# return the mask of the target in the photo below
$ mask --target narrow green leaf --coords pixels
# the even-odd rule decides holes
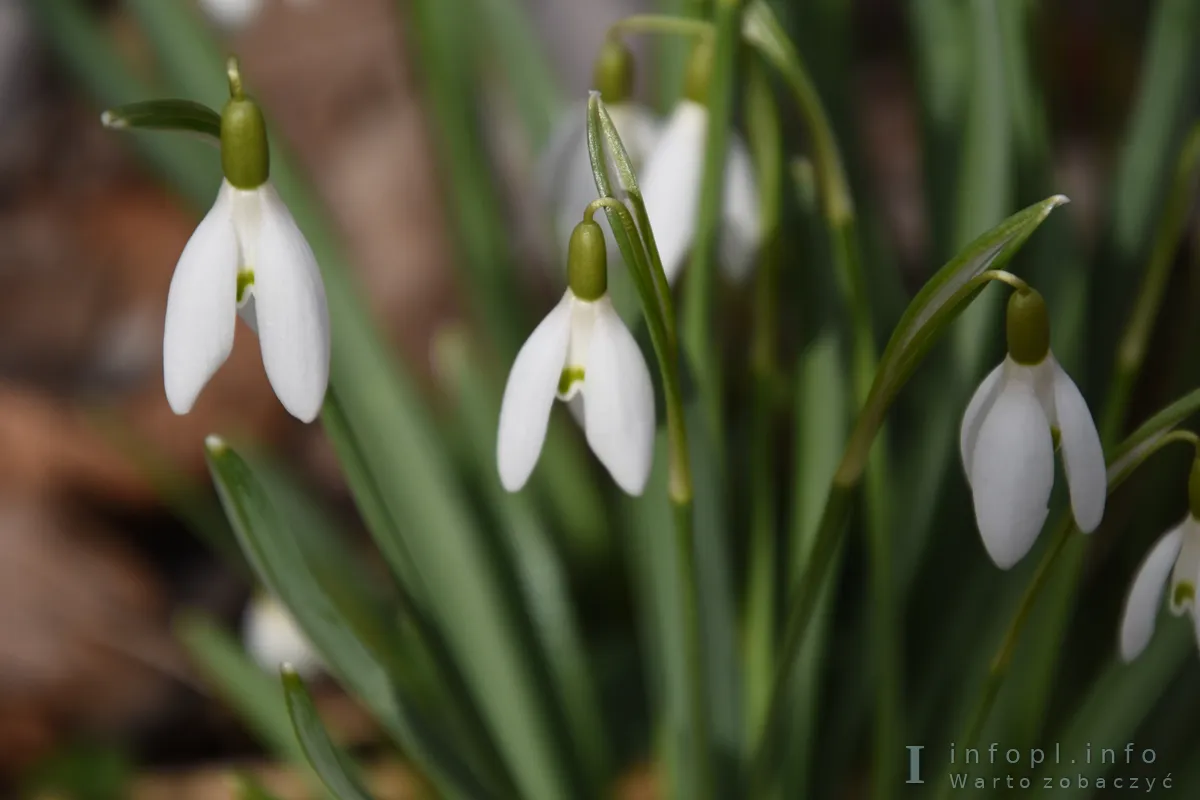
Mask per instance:
[[[794,423],[794,472],[786,586],[796,585],[809,568],[819,526],[825,490],[832,482],[849,427],[851,392],[845,381],[844,361],[835,335],[827,333],[816,340],[801,356],[798,370]],[[786,699],[789,707],[782,736],[787,737],[789,757],[782,770],[779,798],[810,797],[817,772],[818,721],[832,610],[833,590],[842,557],[836,553],[813,611],[816,619],[801,648]]]
[[[952,320],[971,291],[970,283],[987,270],[1004,267],[1052,211],[1067,201],[1063,195],[1056,195],[1016,213],[973,241],[929,280],[913,299],[897,324],[881,358],[876,380],[876,398],[891,398],[915,368],[919,361]]]
[[[481,783],[461,757],[472,755],[471,747],[452,748],[431,723],[427,692],[414,691],[412,671],[397,631],[367,597],[353,595],[353,586],[343,581],[333,593],[324,585],[293,529],[304,521],[298,516],[282,513],[243,459],[222,441],[211,436],[207,443],[207,457],[220,497],[249,562],[265,585],[284,603],[332,671],[370,708],[384,727],[403,744],[413,758],[428,767],[440,785],[471,794],[492,795],[482,787],[495,783]]]
[[[103,126],[116,130],[133,130],[140,129],[190,132],[204,136],[213,144],[220,144],[220,115],[203,104],[188,100],[152,100],[123,105],[104,111],[101,118]]]
[[[1148,35],[1144,46],[1137,98],[1129,116],[1129,123],[1112,190],[1113,201],[1114,242],[1126,271],[1136,267],[1138,254],[1149,235],[1170,172],[1172,159],[1195,105],[1197,81],[1197,54],[1200,43],[1200,5],[1190,0],[1159,0],[1152,11]]]
[[[543,45],[532,25],[526,5],[515,0],[475,0],[478,12],[478,26],[488,37],[490,53],[500,64],[507,76],[507,89],[512,92],[522,116],[531,145],[538,149],[548,140],[562,104],[560,90]]]
[[[268,792],[253,778],[249,774],[242,773],[232,776],[233,796],[236,800],[278,800],[275,796]]]
[[[362,786],[358,779],[351,775],[344,758],[331,741],[318,714],[310,696],[301,679],[289,665],[284,665],[281,672],[281,679],[288,713],[298,742],[313,770],[337,800],[371,800],[371,796]]]
[[[973,58],[971,86],[968,95],[967,119],[959,178],[958,210],[953,247],[958,251],[1003,220],[1012,202],[1014,174],[1011,139],[1011,128],[1006,81],[1007,60],[999,30],[998,0],[969,0],[968,12]],[[968,383],[978,376],[990,342],[996,342],[993,334],[1001,297],[985,297],[976,302],[965,312],[955,335],[955,354],[963,382]]]

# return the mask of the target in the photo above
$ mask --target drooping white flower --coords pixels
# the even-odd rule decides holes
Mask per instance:
[[[290,664],[299,675],[307,680],[311,680],[319,676],[324,670],[323,662],[286,608],[275,597],[265,594],[257,594],[251,600],[244,613],[242,628],[243,645],[247,653],[262,670],[275,674],[283,664]]]
[[[316,259],[289,211],[269,182],[253,190],[239,190],[224,181],[214,204],[185,247],[172,278],[168,297],[164,339],[164,374],[167,399],[176,414],[188,414],[203,387],[228,356],[233,346],[236,316],[239,312],[259,336],[264,367],[272,387],[287,411],[302,421],[312,422],[321,408],[328,379],[330,348],[329,320],[324,289]]]
[[[206,15],[218,26],[235,31],[247,26],[255,20],[264,8],[264,0],[199,0],[199,4]],[[307,6],[313,4],[317,0],[287,0],[288,6]]]
[[[168,402],[177,415],[189,412],[206,383],[227,358],[234,342],[235,320],[239,313],[259,337],[264,367],[271,386],[288,412],[306,423],[314,419],[321,408],[329,376],[330,332],[326,298],[319,267],[308,243],[270,182],[265,124],[258,106],[243,94],[235,60],[230,63],[231,98],[222,115],[221,134],[222,163],[225,176],[215,202],[186,245],[176,267],[169,290],[164,333],[164,382]]]
[[[606,259],[603,233],[594,221],[581,222],[572,237],[569,264],[570,285],[557,305],[534,330],[517,355],[508,378],[500,412],[497,442],[497,466],[502,485],[512,493],[524,487],[540,455],[555,397],[581,407],[587,443],[618,484],[627,494],[640,495],[646,485],[652,460],[655,425],[654,395],[650,374],[640,348],[614,308],[606,289]]]
[[[668,281],[674,282],[694,242],[703,171],[705,144],[709,115],[706,105],[691,99],[684,99],[677,105],[646,162],[640,183],[650,222]],[[731,132],[723,180],[721,223],[718,234],[720,267],[730,280],[741,281],[748,275],[762,240],[761,220],[756,178],[747,148],[736,132]]]
[[[1128,663],[1135,659],[1146,647],[1152,636],[1165,589],[1169,586],[1168,605],[1173,615],[1180,616],[1187,612],[1192,614],[1198,641],[1200,641],[1200,620],[1195,609],[1196,589],[1200,579],[1200,521],[1189,511],[1186,518],[1157,541],[1138,569],[1125,604],[1119,638],[1119,648],[1122,659]]]
[[[960,435],[961,458],[973,494],[976,522],[991,559],[1004,570],[1013,566],[1031,549],[1045,521],[1054,478],[1055,431],[1059,437],[1073,514],[1080,531],[1091,532],[1101,523],[1107,495],[1106,467],[1098,432],[1082,394],[1049,351],[1048,323],[1040,296],[1032,291],[1015,293],[1009,305],[1009,356],[983,380],[966,409]],[[1013,327],[1014,310],[1030,325]]]

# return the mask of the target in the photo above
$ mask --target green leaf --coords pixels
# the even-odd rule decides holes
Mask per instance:
[[[190,132],[204,136],[214,144],[220,144],[220,115],[203,104],[188,100],[152,100],[123,105],[104,111],[101,118],[103,126],[116,130],[133,130],[140,129]]]
[[[1053,210],[1068,201],[1063,195],[1055,195],[1018,212],[974,240],[930,279],[913,299],[897,324],[882,355],[877,373],[874,403],[887,403],[911,374],[923,356],[961,310],[965,302],[983,286],[973,282],[985,271],[1004,267]]]
[[[563,731],[586,766],[590,785],[604,786],[610,778],[610,756],[597,692],[589,666],[589,659],[569,593],[569,577],[551,545],[550,536],[527,495],[503,491],[494,466],[500,395],[485,377],[485,369],[472,355],[465,331],[442,331],[433,348],[434,364],[448,395],[456,400],[456,421],[470,450],[465,461],[475,469],[474,477],[497,516],[500,528],[497,532],[497,545],[509,557],[529,627],[530,646],[536,648],[546,668],[549,685],[563,717]]]
[[[351,774],[343,757],[329,738],[310,696],[301,679],[287,664],[281,670],[281,677],[288,713],[299,744],[313,770],[337,800],[371,800],[371,796]]]
[[[250,564],[268,589],[282,601],[332,671],[371,709],[383,727],[403,744],[413,758],[428,767],[439,784],[475,796],[491,796],[483,787],[496,779],[482,783],[462,757],[472,755],[472,747],[453,747],[432,723],[434,709],[428,707],[427,692],[418,691],[410,659],[396,629],[368,595],[355,594],[355,584],[341,579],[330,591],[329,585],[313,567],[315,553],[305,553],[302,537],[293,530],[311,515],[283,514],[244,460],[223,441],[211,436],[206,445],[210,470],[224,506]],[[330,559],[326,553],[319,563],[327,565]]]
[[[479,29],[487,35],[491,54],[500,64],[507,76],[507,88],[513,95],[523,118],[530,143],[535,148],[539,148],[548,140],[561,108],[561,96],[553,68],[528,16],[529,12],[525,5],[514,0],[476,0]]]
[[[233,785],[233,797],[237,800],[278,800],[275,796],[268,792],[252,777],[245,773],[238,773],[231,777]]]

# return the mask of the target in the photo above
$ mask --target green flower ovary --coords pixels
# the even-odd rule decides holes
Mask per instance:
[[[237,280],[236,301],[239,306],[247,300],[247,290],[254,285],[254,281],[255,277],[253,269],[243,268],[238,271]]]
[[[577,367],[566,367],[561,372],[558,384],[558,395],[567,395],[574,383],[584,381],[585,372],[583,368]]]
[[[1181,608],[1187,603],[1194,603],[1195,597],[1195,585],[1189,582],[1184,581],[1177,584],[1173,587],[1173,600],[1172,605],[1176,608]]]

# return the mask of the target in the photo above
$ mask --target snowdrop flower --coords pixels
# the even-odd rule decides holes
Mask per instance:
[[[1200,641],[1200,620],[1195,607],[1197,585],[1200,577],[1200,460],[1193,464],[1189,485],[1189,512],[1185,519],[1158,540],[1138,569],[1125,604],[1119,638],[1119,648],[1122,659],[1127,663],[1133,661],[1145,648],[1151,639],[1164,591],[1169,584],[1168,608],[1176,617],[1191,611],[1198,641]]]
[[[654,236],[668,281],[673,283],[694,240],[704,162],[705,141],[708,127],[707,91],[711,70],[711,45],[701,44],[695,50],[689,65],[684,99],[679,102],[647,160],[640,184]],[[735,281],[742,281],[749,272],[762,239],[759,199],[753,165],[745,144],[735,132],[731,132],[724,177],[719,245],[720,264],[727,277]]]
[[[555,396],[566,402],[583,402],[583,421],[588,444],[619,486],[630,495],[641,495],[651,467],[655,426],[654,394],[648,367],[636,342],[616,312],[607,293],[606,251],[603,232],[597,223],[587,218],[575,227],[568,250],[568,288],[558,304],[535,329],[518,353],[509,375],[500,410],[497,443],[498,471],[503,487],[512,493],[523,488],[539,458]]]
[[[1107,493],[1106,466],[1097,429],[1081,393],[1050,352],[1048,318],[1043,300],[1037,292],[1025,286],[1013,293],[1007,308],[1008,357],[986,377],[973,396],[964,414],[960,442],[962,461],[973,495],[977,524],[985,546],[993,561],[1003,570],[1012,567],[1031,549],[1046,519],[1054,475],[1055,437],[1060,439],[1072,510],[1078,528],[1085,533],[1093,531],[1102,519]]]
[[[555,221],[556,235],[560,240],[560,247],[566,248],[578,219],[578,210],[599,197],[593,174],[587,143],[586,105],[580,105],[567,112],[556,127],[541,161],[542,191],[548,207],[560,210]],[[608,38],[603,45],[595,63],[593,81],[605,104],[635,170],[639,169],[656,142],[659,130],[659,121],[652,111],[634,101],[632,96],[635,73],[633,55],[621,41]],[[602,215],[598,221],[605,233],[612,267],[619,266],[619,257],[606,216]],[[616,171],[610,166],[610,176]]]
[[[301,231],[268,179],[269,165],[265,125],[259,106],[243,95],[235,64],[230,65],[231,98],[221,117],[221,150],[224,179],[215,202],[183,250],[169,288],[164,335],[164,381],[168,402],[177,415],[189,412],[203,387],[231,353],[238,314],[258,334],[266,376],[286,410],[301,421],[312,422],[321,408],[329,375],[330,335],[325,293],[317,262]]]
[[[271,673],[277,673],[284,663],[290,664],[301,677],[311,681],[324,671],[323,663],[286,608],[272,596],[258,593],[252,598],[245,611],[242,629],[243,644],[247,653],[260,668]]]

